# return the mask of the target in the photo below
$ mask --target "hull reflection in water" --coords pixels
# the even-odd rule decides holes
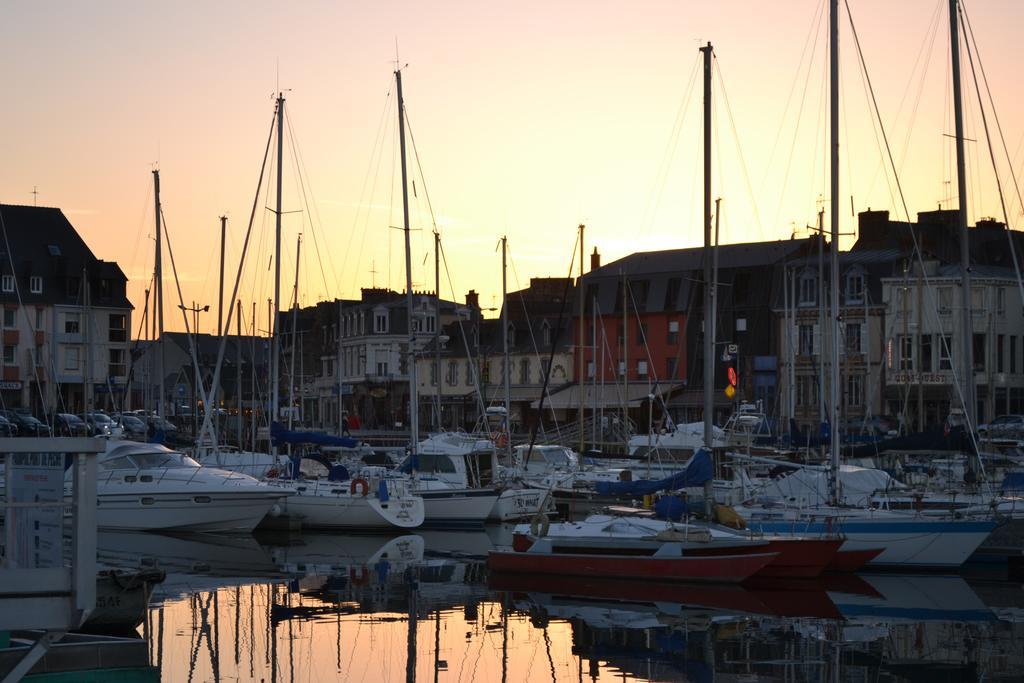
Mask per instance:
[[[825,577],[815,581],[774,580],[733,586],[644,583],[607,579],[488,575],[481,557],[496,541],[486,534],[440,535],[419,532],[402,536],[305,535],[287,544],[243,543],[235,547],[171,538],[159,560],[188,574],[168,568],[168,581],[179,588],[151,606],[147,621],[152,663],[160,667],[163,681],[268,681],[374,680],[530,681],[625,680],[911,680],[911,675],[1012,680],[1024,669],[1024,623],[1011,620],[1024,612],[1013,602],[994,612],[961,577],[881,575]],[[115,551],[105,539],[102,552],[124,563],[152,561],[160,548],[141,548],[133,560],[131,542],[123,541]],[[205,566],[220,576],[199,573]]]

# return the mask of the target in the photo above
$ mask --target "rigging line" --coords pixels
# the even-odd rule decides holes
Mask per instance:
[[[306,207],[306,213],[309,218],[310,231],[312,235],[317,259],[325,287],[324,297],[329,295],[330,289],[327,279],[316,234],[318,229],[322,234],[324,231],[323,224],[311,183],[307,194],[307,185],[304,179],[309,175],[304,160],[292,123],[295,114],[291,114],[286,120],[292,145],[293,155],[296,161],[297,169],[301,171],[298,175],[303,201]],[[337,271],[334,265],[331,251],[327,248],[327,256],[337,286]],[[323,234],[325,249],[327,245],[326,234]]]
[[[150,292],[155,292],[155,272],[147,284],[148,288],[145,291],[146,297],[142,316],[139,322],[139,330],[128,354],[127,363],[128,367],[126,375],[126,390],[125,394],[122,398],[122,406],[120,412],[124,412],[127,406],[127,402],[130,391],[135,365],[134,359],[144,336],[148,323],[147,317],[150,309]],[[109,372],[108,374],[108,387],[109,385]],[[125,331],[130,333],[130,328]],[[128,341],[131,341],[130,336]]]
[[[138,256],[138,252],[142,237],[145,221],[148,216],[148,211],[152,189],[152,183],[146,179],[146,192],[143,209],[136,232],[136,240],[132,250],[132,256],[130,262],[134,265]],[[144,272],[149,272],[149,256],[147,253]]]
[[[466,357],[469,362],[468,366],[472,371],[472,383],[477,405],[482,416],[486,413],[486,407],[483,401],[479,374],[477,365],[474,361],[474,356],[469,346],[469,339],[461,316],[457,315],[456,319],[466,352]],[[444,245],[439,243],[441,261],[444,266],[444,271],[447,276],[453,302],[455,298],[454,287],[448,267]],[[479,340],[479,329],[482,325],[483,319],[481,314],[477,329],[477,340]],[[438,382],[442,381],[439,367]],[[479,342],[477,346],[479,352]]]
[[[799,77],[803,67],[804,59],[808,47],[811,43],[811,36],[815,37],[815,47],[817,43],[817,37],[821,32],[815,30],[815,26],[821,22],[820,16],[826,4],[826,0],[821,0],[809,26],[798,62],[797,68],[794,72],[793,77],[782,115],[780,124],[776,129],[776,136],[765,167],[765,173],[759,187],[759,193],[764,191],[764,186],[771,175],[770,169],[780,141],[782,137],[783,127],[781,123],[786,120]],[[813,60],[813,51],[811,56]]]
[[[383,154],[383,145],[384,125],[391,107],[391,92],[390,87],[386,89],[385,101],[374,137],[368,164],[354,213],[344,256],[341,265],[342,273],[347,272],[349,256],[353,253],[352,244],[358,228],[360,216],[363,212],[365,203],[366,218],[361,232],[362,236],[356,256],[356,265],[352,270],[353,274],[353,287],[358,276],[358,265],[360,261],[368,228],[369,218]],[[372,171],[373,182],[368,195],[366,194]]]
[[[199,384],[196,388],[205,396],[205,383],[199,363],[195,333],[191,330],[188,319],[188,311],[184,301],[170,239],[170,233],[164,212],[161,205],[160,213],[163,224],[163,233],[171,263],[173,277],[179,299],[179,307],[185,323],[185,330],[189,343],[189,350],[195,374]],[[204,401],[204,405],[211,405]],[[200,442],[197,437],[197,444]]]
[[[568,272],[565,280],[558,320],[556,325],[548,358],[548,370],[544,375],[544,379],[538,404],[537,414],[541,417],[544,413],[544,403],[548,390],[556,348],[557,348],[561,337],[570,284],[572,280],[573,269],[576,264],[575,260],[582,235],[578,235],[573,244],[573,250]],[[528,465],[536,441],[539,424],[543,419],[539,419],[533,426],[524,463]],[[582,390],[583,384],[581,379],[577,384],[582,405]]]
[[[657,187],[657,195],[653,198],[649,197],[641,221],[642,235],[648,235],[653,227],[667,183],[672,159],[675,155],[692,96],[701,58],[698,56],[694,61],[683,97],[673,122],[668,141],[656,174],[653,187]]]
[[[931,279],[926,270],[916,228],[910,220],[905,198],[884,127],[881,122],[881,118],[870,77],[867,72],[866,65],[848,0],[844,0],[859,59],[870,94],[873,107],[886,148],[887,155],[894,174],[904,214],[907,218],[907,222],[913,245],[913,250],[911,258],[916,258],[921,271],[921,279],[929,290],[931,289]],[[962,406],[965,402],[961,384],[955,364],[951,369],[954,387]],[[969,423],[969,417],[965,415],[967,421],[966,430],[970,437],[973,448],[977,453],[977,442],[974,430],[975,426]],[[940,330],[944,329],[939,318],[938,312],[933,305],[929,310],[936,328]],[[947,356],[952,358],[952,353],[944,334],[940,334],[941,345]]]
[[[969,34],[971,42],[974,46],[974,51],[978,56],[978,64],[989,100],[997,130],[1009,165],[1009,170],[1021,209],[1024,211],[1024,198],[1022,198],[1020,188],[1014,168],[1014,163],[1009,154],[999,117],[990,88],[983,62],[982,62],[975,38],[972,25],[961,0],[961,13],[964,19],[964,24]],[[1004,217],[1007,214],[1004,203]],[[1007,229],[1011,228],[1009,222],[1007,222]],[[980,91],[978,95],[980,104],[981,98]],[[1021,140],[1024,144],[1024,135]],[[975,77],[976,85],[978,79]],[[972,73],[973,71],[973,61],[972,63]],[[994,159],[992,164],[995,165]],[[1019,272],[1017,277],[1020,278]],[[970,56],[970,49],[968,53]],[[997,176],[998,181],[998,171]]]
[[[37,332],[34,323],[29,314],[29,310],[24,305],[21,293],[21,287],[16,276],[14,279],[14,290],[19,310],[23,311],[25,320],[29,328],[31,337],[35,337]],[[0,209],[0,229],[3,235],[4,246],[11,271],[11,273],[17,273],[8,238],[8,234],[2,211]],[[39,371],[38,356],[32,364],[36,387],[39,394],[40,402],[43,406],[44,418],[47,417],[46,398],[44,394]],[[58,377],[51,348],[50,361],[51,371],[54,377]],[[63,398],[60,391],[60,384],[58,380],[56,392],[63,406]],[[55,418],[50,418],[48,423],[51,427],[55,427]],[[87,278],[83,278],[82,287],[89,287]],[[83,393],[83,397],[88,395],[87,391]],[[87,319],[84,324],[90,325]]]
[[[758,203],[755,198],[747,166],[740,142],[739,136],[725,85],[722,66],[717,55],[713,53],[713,57],[718,68],[715,70],[726,107],[725,107],[739,158],[745,184],[750,200],[758,230],[760,235],[765,235],[758,207]]]
[[[506,244],[506,248],[509,252],[509,260],[512,264],[513,275],[516,283],[520,288],[517,294],[523,310],[524,318],[526,320],[534,357],[541,363],[540,352],[532,326],[530,313],[527,309],[525,298],[523,294],[524,289],[519,281],[518,274],[514,261],[511,257],[511,251]],[[555,427],[556,434],[560,438],[561,434],[556,412],[552,405],[551,410],[551,417]]]
[[[938,0],[920,46],[908,80],[912,82],[919,65],[922,64],[922,59],[926,54],[929,58],[924,60],[913,105],[907,126],[907,131],[899,158],[900,162],[898,168],[902,171],[905,164],[920,102],[922,98],[926,77],[931,61],[930,56],[933,50],[938,31],[942,8],[947,0]],[[884,172],[885,168],[884,160],[880,157],[874,171],[866,196],[870,196],[877,181],[879,172]],[[910,90],[908,87],[903,93],[893,123],[897,124]]]
[[[231,296],[227,300],[231,302],[236,301],[241,281],[260,194],[260,190],[262,186],[276,121],[279,112],[275,112],[272,121],[257,186],[243,244],[239,258],[239,263]],[[214,375],[211,384],[210,393],[204,397],[204,405],[213,405],[214,394],[219,384],[228,336],[224,334],[220,341]],[[210,427],[210,419],[213,411],[207,410],[204,417],[203,424],[197,439],[197,443]],[[224,324],[224,329],[229,331],[236,306],[230,305],[227,310],[227,314]]]
[[[821,27],[823,15],[818,17],[819,30],[815,34],[815,39],[808,62],[806,75],[801,93],[800,104],[797,110],[797,119],[794,125],[793,135],[787,160],[781,188],[779,192],[779,200],[776,207],[775,214],[772,224],[777,224],[780,216],[796,150],[799,133],[812,73],[812,64],[817,51],[818,41],[822,32]],[[815,132],[815,141],[819,136]],[[824,0],[821,7],[825,6]]]
[[[316,207],[315,196],[311,208],[309,197],[313,195],[312,187],[309,188],[309,196],[307,196],[306,185],[303,178],[305,168],[291,122],[293,117],[289,117],[286,121],[298,178],[303,202],[306,208],[305,214],[309,219],[309,231],[312,236],[314,249],[324,284],[324,297],[329,296],[330,289],[323,264],[319,242],[316,235],[318,226],[322,232],[322,224]],[[308,272],[308,269],[299,269],[303,272]],[[308,259],[308,254],[303,254],[303,257]],[[330,260],[330,253],[328,249],[328,257]],[[326,234],[324,240],[326,248]]]
[[[977,94],[979,109],[984,129],[985,135],[1004,219],[1006,223],[1006,233],[1015,274],[1022,303],[1024,303],[1024,282],[1021,277],[1021,272],[1013,239],[1010,221],[996,159],[984,106],[981,95],[980,86],[974,63],[974,52],[971,48],[971,42],[966,40],[967,36],[965,31],[965,46]],[[967,24],[966,15],[961,11],[965,25]],[[994,110],[994,105],[991,101],[991,92],[989,91],[990,102]],[[978,45],[974,44],[975,51]]]
[[[431,219],[431,224],[435,233],[437,230],[436,220],[430,197],[422,167],[411,123],[411,119],[406,111],[405,118],[405,125],[408,132],[412,149],[421,181],[426,202]]]

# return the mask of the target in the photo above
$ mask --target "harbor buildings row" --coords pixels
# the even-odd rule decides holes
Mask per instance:
[[[410,332],[405,293],[379,288],[362,289],[359,298],[334,300],[281,314],[281,403],[290,415],[308,427],[336,429],[344,412],[365,426],[391,429],[408,425],[410,357],[415,359],[421,424],[426,428],[472,429],[487,406],[509,403],[512,428],[556,430],[576,422],[580,410],[589,421],[646,428],[650,422],[701,420],[704,265],[711,254],[695,248],[635,253],[603,265],[596,248],[583,278],[533,278],[523,290],[508,293],[505,316],[486,317],[473,290],[457,302],[416,291]],[[59,209],[2,205],[7,242],[0,263],[0,302],[4,307],[2,404],[41,412],[156,405],[159,366],[164,368],[164,413],[188,417],[202,401],[195,385],[211,383],[220,337],[196,335],[197,374],[187,334],[167,333],[163,344],[130,340],[133,310],[125,294],[126,278],[118,265],[97,259]],[[886,211],[861,212],[856,242],[839,259],[841,413],[851,422],[884,416],[919,427],[937,424],[959,403],[962,303],[955,211],[920,212],[914,224],[891,220]],[[827,243],[815,236],[725,246],[718,248],[713,316],[716,421],[721,423],[739,401],[755,402],[782,423],[815,430],[828,392],[829,318],[823,307],[833,283],[826,266]],[[970,231],[972,351],[979,420],[1024,410],[1024,301],[1012,256],[1024,249],[1021,234],[991,220],[979,220]],[[218,406],[227,412],[264,410],[269,392],[269,339],[252,334],[229,335]],[[724,395],[731,368],[737,386],[734,397]],[[503,386],[506,340],[508,348],[510,387]]]

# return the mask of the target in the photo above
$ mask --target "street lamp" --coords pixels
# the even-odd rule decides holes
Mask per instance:
[[[199,313],[209,311],[209,305],[205,305],[201,307],[197,307],[195,302],[193,300],[191,308],[183,305],[184,304],[179,304],[179,309],[185,312],[193,312],[193,330],[195,334],[199,334]]]

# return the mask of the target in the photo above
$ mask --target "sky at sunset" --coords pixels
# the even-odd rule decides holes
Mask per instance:
[[[722,197],[722,242],[804,237],[827,190],[827,21],[821,0],[686,2],[301,2],[7,2],[0,4],[0,59],[4,105],[0,112],[0,203],[33,204],[61,207],[99,258],[117,261],[128,277],[137,328],[153,266],[152,168],[160,168],[163,206],[184,300],[216,308],[219,215],[229,215],[228,283],[235,274],[279,87],[286,96],[282,297],[290,302],[297,235],[303,233],[299,301],[358,296],[360,286],[405,287],[401,208],[393,70],[399,53],[413,147],[413,281],[416,289],[434,289],[430,198],[447,257],[441,295],[461,300],[469,289],[479,290],[483,306],[496,306],[501,286],[499,237],[509,236],[511,290],[525,285],[530,277],[567,275],[578,223],[587,224],[586,250],[598,249],[605,263],[635,251],[699,245],[702,241],[700,44],[711,41],[716,51],[714,195]],[[849,0],[910,214],[955,202],[946,0]],[[886,167],[844,9],[840,50],[842,77],[842,232],[855,232],[854,210],[883,209],[905,216]],[[1024,55],[1024,1],[970,0],[966,3],[1015,174],[1024,173],[1024,99],[1019,88]],[[264,182],[240,290],[248,328],[251,302],[258,301],[257,329],[266,329],[266,300],[272,293],[273,196]],[[1002,214],[965,52],[970,219]],[[1022,213],[999,137],[994,139],[1013,226],[1020,227]],[[167,328],[183,329],[170,264],[166,260]],[[211,331],[216,315],[203,316],[201,329]]]

